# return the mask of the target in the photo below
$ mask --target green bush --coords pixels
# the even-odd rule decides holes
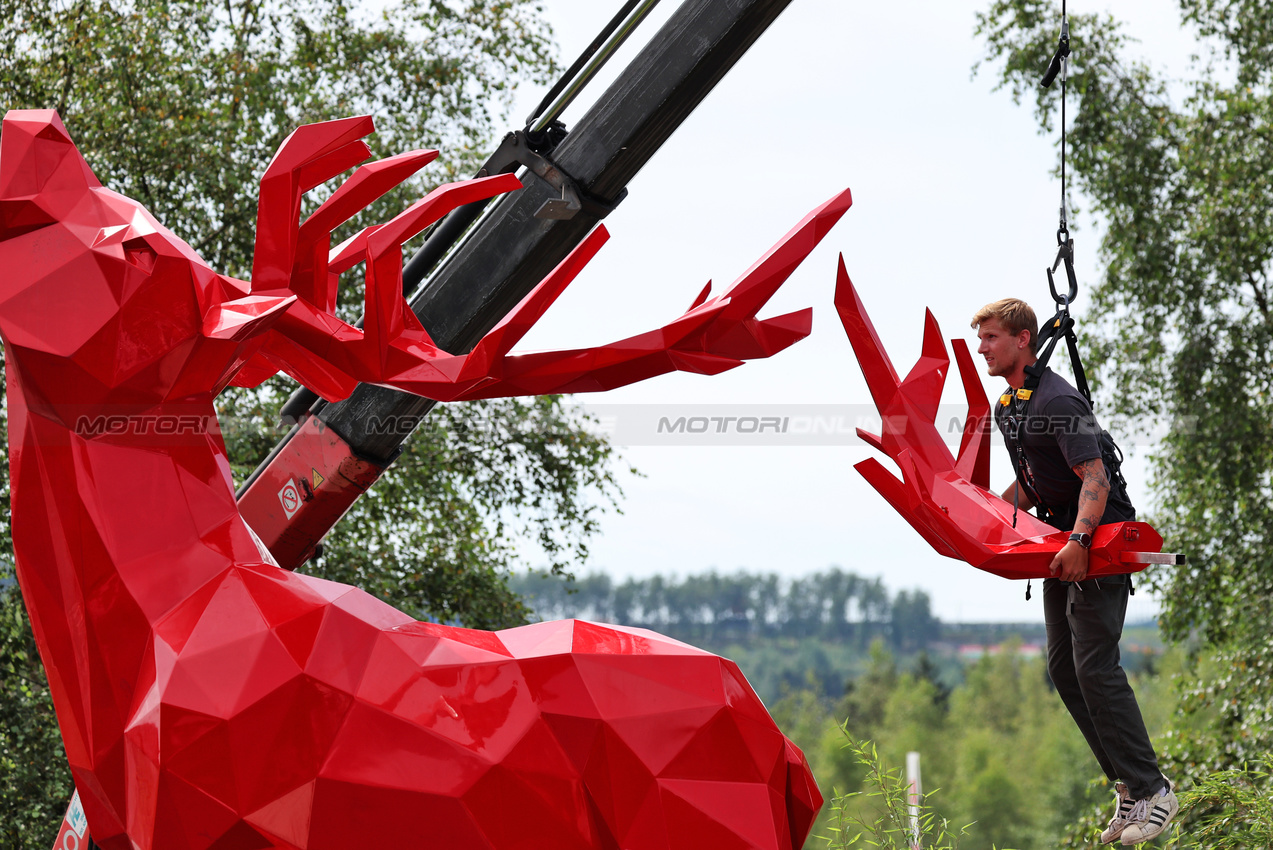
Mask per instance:
[[[1269,769],[1273,764],[1273,756],[1266,756],[1254,767],[1249,764],[1212,773],[1199,780],[1191,789],[1180,795],[1181,813],[1188,820],[1182,825],[1180,820],[1171,828],[1172,840],[1165,846],[1174,850],[1189,848],[1212,850],[1265,850],[1273,846],[1273,779]]]

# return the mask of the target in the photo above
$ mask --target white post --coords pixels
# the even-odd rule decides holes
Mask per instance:
[[[920,752],[911,751],[907,753],[908,804],[912,837],[911,846],[913,850],[920,850],[920,833],[919,806],[922,796],[922,791],[920,765]]]

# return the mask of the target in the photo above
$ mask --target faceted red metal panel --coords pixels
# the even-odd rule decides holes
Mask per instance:
[[[1006,578],[1046,578],[1054,555],[1068,542],[1069,531],[1058,531],[1024,510],[1018,513],[1013,527],[1013,506],[988,489],[991,411],[968,348],[962,339],[951,340],[969,407],[958,457],[953,456],[935,422],[949,361],[936,319],[927,311],[921,356],[905,379],[899,379],[840,258],[835,304],[882,419],[880,436],[858,429],[859,436],[892,459],[901,470],[901,481],[873,457],[854,466],[938,553]],[[1161,536],[1145,522],[1102,524],[1093,536],[1088,576],[1137,572],[1147,564],[1129,562],[1132,553],[1159,553],[1163,542]]]
[[[466,357],[439,352],[400,299],[400,242],[453,205],[516,187],[505,176],[444,187],[390,222],[329,252],[328,232],[433,155],[415,152],[363,168],[298,228],[300,193],[365,156],[366,118],[300,128],[264,175],[253,283],[218,275],[135,202],[101,187],[52,111],[15,111],[6,116],[0,141],[0,324],[6,350],[14,543],[19,579],[48,676],[71,768],[92,836],[106,849],[403,847],[510,848],[793,848],[801,845],[822,802],[802,754],[782,735],[733,663],[652,633],[568,620],[491,633],[417,622],[360,590],[278,569],[238,512],[212,399],[230,380],[259,380],[280,367],[334,399],[364,379],[445,398],[606,388],[675,369],[713,373],[780,350],[808,333],[808,311],[762,322],[754,314],[849,204],[847,192],[815,211],[721,298],[702,297],[678,321],[625,342],[586,351],[514,356],[507,352],[601,243],[596,233]],[[337,271],[367,260],[366,333],[332,317]]]

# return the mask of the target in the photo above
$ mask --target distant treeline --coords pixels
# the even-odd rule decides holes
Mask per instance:
[[[876,636],[902,651],[918,649],[939,638],[942,624],[931,613],[929,596],[921,590],[901,591],[892,597],[879,578],[869,579],[836,568],[804,577],[790,580],[773,574],[711,572],[682,578],[658,576],[615,583],[608,575],[592,573],[570,582],[538,574],[518,575],[510,584],[524,598],[540,620],[576,618],[649,628],[682,640],[704,643],[778,637],[831,639],[851,642],[865,649]]]

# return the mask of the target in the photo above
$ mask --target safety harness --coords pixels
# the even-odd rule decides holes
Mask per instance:
[[[1013,450],[1010,454],[1018,486],[1013,489],[1013,527],[1016,527],[1021,487],[1025,487],[1028,496],[1036,507],[1038,518],[1055,527],[1064,527],[1068,514],[1064,517],[1041,498],[1031,466],[1024,452],[1022,430],[1028,418],[1029,406],[1058,342],[1064,337],[1069,353],[1076,387],[1094,412],[1088,383],[1078,350],[1073,318],[1069,314],[1069,306],[1075,293],[1071,292],[1070,297],[1059,304],[1059,309],[1039,335],[1041,349],[1037,361],[1025,368],[1026,379],[1021,389],[1008,388],[1000,398],[1000,404],[1009,409],[1006,419]],[[1121,471],[1124,455],[1108,431],[1102,428],[1096,438],[1105,469],[1111,498],[1117,494],[1129,503],[1126,480]],[[1031,598],[1031,582],[1027,582],[1025,597],[1028,602]],[[1134,584],[1130,584],[1130,592],[1134,594]]]
[[[1000,398],[1000,405],[1009,408],[1007,422],[1014,448],[1010,454],[1018,482],[1024,486],[1030,499],[1039,509],[1039,517],[1047,522],[1061,515],[1047,504],[1040,495],[1029,463],[1025,455],[1020,430],[1024,426],[1029,410],[1029,403],[1037,389],[1059,340],[1065,339],[1075,380],[1075,386],[1094,412],[1092,397],[1078,348],[1074,319],[1069,315],[1069,306],[1076,294],[1076,288],[1072,288],[1068,297],[1061,299],[1053,290],[1059,309],[1039,333],[1039,354],[1036,362],[1025,368],[1026,379],[1021,389],[1008,388]],[[1098,443],[1112,493],[1120,492],[1126,497],[1126,481],[1121,471],[1124,455],[1107,430],[1102,429],[1098,436]],[[1019,511],[1019,489],[1014,489],[1013,528]]]

